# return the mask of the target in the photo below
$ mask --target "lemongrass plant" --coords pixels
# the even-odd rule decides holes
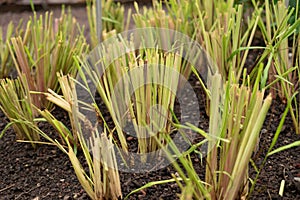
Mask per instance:
[[[193,130],[205,137],[204,140],[191,146],[189,150],[185,152],[180,152],[169,136],[168,140],[171,151],[166,151],[167,156],[172,160],[176,157],[180,161],[172,162],[178,174],[177,176],[173,175],[182,190],[181,198],[200,199],[239,199],[247,197],[248,187],[248,167],[252,155],[256,148],[259,141],[259,134],[272,100],[271,95],[268,95],[264,100],[264,91],[259,91],[259,77],[252,90],[248,87],[244,86],[245,82],[241,86],[228,82],[223,88],[221,75],[217,74],[210,79],[212,84],[210,88],[211,94],[211,100],[209,129],[209,133],[206,133],[197,127],[189,125],[178,125],[179,127]],[[201,152],[207,154],[205,180],[201,180],[194,168],[196,164],[191,161],[190,153],[207,143],[206,150]],[[259,74],[261,76],[262,67],[260,67]]]
[[[180,69],[182,67],[181,56],[171,53],[167,54],[159,53],[156,51],[149,50],[145,52],[145,59],[137,63],[128,63],[132,68],[128,75],[131,76],[131,80],[134,88],[138,88],[134,92],[129,108],[130,117],[133,121],[134,127],[137,134],[139,150],[140,153],[144,153],[156,151],[158,148],[157,141],[152,137],[160,137],[159,134],[168,134],[172,131],[169,121],[173,120],[170,110],[174,108],[176,93],[173,92],[178,88]],[[145,81],[144,85],[139,86],[139,83]],[[172,70],[177,71],[176,75]],[[153,136],[150,132],[155,132]],[[150,66],[154,64],[158,66]],[[140,68],[141,68],[136,70],[133,68]],[[146,80],[143,80],[145,76]],[[151,131],[149,132],[149,127]]]
[[[61,86],[63,95],[61,96],[50,89],[48,93],[45,93],[47,99],[53,103],[59,106],[67,111],[69,115],[72,129],[70,130],[61,122],[56,119],[48,110],[39,110],[40,115],[55,128],[63,140],[63,144],[57,140],[54,140],[45,133],[39,131],[41,135],[59,147],[62,151],[68,155],[76,175],[83,188],[92,200],[111,199],[121,199],[122,197],[119,175],[114,146],[111,135],[106,132],[108,131],[105,127],[102,132],[90,121],[88,116],[86,116],[80,111],[79,106],[82,106],[91,111],[89,114],[96,114],[96,107],[85,103],[83,104],[78,100],[75,85],[76,80],[71,78],[70,76],[63,76],[59,75],[59,82]],[[87,168],[83,168],[83,164],[78,157],[79,148],[83,153],[85,160],[85,165]]]
[[[5,36],[4,38],[2,26],[1,28],[0,26],[0,78],[6,78],[8,77],[13,65],[11,55],[10,57],[9,48],[7,42],[13,35],[14,30],[14,26],[13,22],[9,22],[8,26],[7,27],[7,31]]]
[[[158,27],[171,29],[183,32],[191,37],[196,36],[196,39],[210,56],[212,62],[216,63],[224,80],[227,80],[230,69],[235,72],[234,77],[237,84],[240,80],[249,51],[253,47],[250,47],[256,32],[259,17],[253,15],[248,19],[247,28],[242,28],[244,18],[242,5],[234,6],[235,5],[234,1],[214,0],[213,2],[201,1],[193,1],[188,3],[184,0],[177,1],[175,0],[171,0],[166,3],[167,12],[162,8],[162,3],[154,2],[153,7],[149,9],[144,7],[142,13],[140,10],[137,3],[135,4],[136,12],[133,16],[136,26],[140,28],[147,27]]]
[[[258,23],[259,17],[252,15],[248,18],[247,26],[243,29],[243,5],[238,5],[234,6],[234,1],[214,1],[213,4],[204,2],[199,2],[195,4],[197,8],[199,19],[195,22],[196,32],[196,40],[198,41],[211,57],[212,61],[217,65],[224,81],[226,81],[232,70],[234,72],[235,82],[237,84],[242,75],[251,44],[253,40]]]
[[[116,46],[112,45],[105,49],[99,49],[93,54],[98,56],[91,61],[92,63],[80,61],[80,65],[85,73],[79,73],[86,79],[90,79],[93,85],[97,86],[97,91],[105,104],[112,118],[119,141],[123,150],[127,151],[127,144],[123,130],[127,124],[132,124],[134,128],[134,132],[138,139],[138,152],[142,153],[152,152],[158,149],[157,143],[151,134],[148,129],[157,130],[155,134],[169,134],[171,130],[169,122],[172,117],[170,110],[174,107],[176,93],[180,78],[180,74],[184,76],[188,76],[189,67],[183,63],[181,54],[172,52],[167,53],[159,52],[158,49],[141,49],[139,55],[134,52],[129,52],[124,55],[119,54],[125,46],[121,42],[116,44]],[[114,57],[118,57],[114,60],[109,60]],[[104,55],[104,57],[99,57],[99,55]]]
[[[31,102],[30,93],[29,89],[27,84],[21,84],[27,81],[23,75],[14,80],[6,79],[0,79],[0,108],[5,115],[10,121],[5,128],[1,131],[0,138],[6,132],[8,128],[12,126],[14,131],[16,135],[16,140],[25,140],[31,142],[32,146],[36,148],[35,142],[40,140],[39,133],[35,130],[36,122],[35,123],[36,112],[32,106]],[[23,79],[22,81],[19,79]]]
[[[194,19],[197,19],[197,12],[194,5],[195,1],[194,0],[190,1],[184,0],[178,2],[177,0],[170,0],[169,2],[164,2],[167,8],[167,12],[163,7],[163,3],[158,1],[153,1],[153,7],[149,8],[145,7],[141,10],[136,1],[134,5],[136,12],[133,16],[133,19],[137,28],[152,27],[157,27],[171,29],[181,32],[191,37],[194,33],[195,29],[193,25]]]
[[[82,186],[92,200],[113,199],[122,199],[122,194],[120,180],[116,158],[112,138],[108,138],[106,132],[100,134],[96,132],[95,137],[91,139],[92,146],[88,148],[88,147],[83,141],[85,140],[81,137],[81,148],[83,149],[86,161],[89,167],[89,174],[86,173],[79,160],[69,144],[69,148],[68,155],[75,171],[77,177]]]
[[[102,18],[102,31],[102,38],[103,40],[107,38],[111,35],[122,32],[123,31],[128,29],[128,26],[130,21],[131,13],[131,9],[128,10],[128,16],[126,20],[126,24],[125,25],[124,6],[120,4],[120,2],[117,3],[112,0],[102,0],[102,12],[101,10]],[[92,48],[96,47],[99,43],[97,35],[97,28],[96,23],[98,19],[97,20],[96,9],[96,0],[86,0],[86,5],[87,13],[89,24],[90,32],[91,44]]]
[[[264,91],[258,91],[258,84],[256,81],[256,84],[252,90],[243,86],[239,87],[237,85],[227,86],[224,96],[224,105],[222,113],[222,123],[214,127],[222,127],[220,137],[228,139],[229,143],[221,141],[218,145],[212,146],[212,149],[208,153],[207,160],[206,177],[205,181],[213,187],[211,193],[212,197],[230,199],[236,199],[237,196],[247,196],[248,192],[248,167],[252,154],[256,149],[259,144],[259,134],[271,103],[271,95],[268,95],[264,100]],[[210,134],[218,134],[218,130],[211,129]],[[220,160],[213,156],[218,154],[218,149],[219,151]]]
[[[76,75],[76,67],[74,64],[74,56],[84,54],[88,49],[83,32],[78,25],[75,18],[72,17],[70,9],[66,15],[63,7],[60,18],[54,19],[52,11],[51,13],[46,12],[44,16],[42,14],[38,17],[35,12],[34,15],[28,22],[24,33],[17,37],[13,37],[9,46],[10,53],[12,57],[18,73],[20,75],[24,73],[27,81],[22,84],[28,84],[29,90],[37,92],[46,92],[49,87],[57,93],[60,89],[57,78],[56,73],[61,71],[62,73],[67,74]],[[50,104],[46,100],[42,94],[32,94],[32,103],[39,108],[48,107],[49,109]]]
[[[300,133],[299,104],[299,99],[296,98],[299,90],[299,34],[296,32],[300,25],[300,19],[296,18],[292,24],[289,23],[291,16],[298,16],[298,5],[296,9],[288,9],[286,6],[286,1],[270,2],[266,0],[264,5],[265,15],[260,17],[259,25],[266,47],[259,61],[260,63],[267,59],[267,64],[264,70],[263,77],[261,83],[261,88],[270,88],[270,89],[274,95],[278,95],[282,100],[284,104],[292,98],[293,98],[292,104],[290,108],[290,111],[295,129],[297,133]],[[260,9],[263,9],[254,2],[255,12],[259,15],[261,15]]]

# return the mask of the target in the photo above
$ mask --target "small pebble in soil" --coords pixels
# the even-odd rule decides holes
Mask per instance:
[[[294,177],[294,183],[298,191],[299,190],[300,192],[300,177]]]
[[[71,198],[71,197],[67,195],[65,196],[64,196],[63,200],[70,200]]]
[[[127,139],[127,141],[129,141],[133,140],[133,137],[131,136],[130,135]]]

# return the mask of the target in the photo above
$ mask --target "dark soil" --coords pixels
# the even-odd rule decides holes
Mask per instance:
[[[67,156],[56,147],[49,145],[39,145],[37,149],[33,149],[30,144],[16,142],[15,135],[11,128],[0,140],[0,199],[62,199],[66,200],[71,199],[89,199],[77,179],[70,162]],[[256,184],[255,189],[250,199],[280,199],[278,193],[282,179],[286,181],[283,199],[300,199],[300,192],[296,187],[293,181],[293,176],[300,176],[300,147],[296,147],[274,155],[269,157],[260,175]],[[255,163],[259,168],[275,133],[285,107],[279,99],[274,99],[261,133],[259,149],[253,157]],[[133,190],[138,188],[149,182],[153,181],[164,180],[172,178],[170,173],[176,173],[171,164],[163,169],[146,173],[130,173],[120,172],[122,192],[124,196]],[[157,185],[144,190],[131,196],[130,199],[177,199],[180,189],[173,183],[168,184]],[[291,143],[300,139],[300,136],[295,134],[289,114],[279,138],[275,148]],[[31,12],[27,10],[20,10],[12,12],[0,10],[0,25],[5,26],[9,18],[16,22],[21,18],[27,19]],[[199,124],[200,128],[207,129],[208,125],[208,118],[204,112],[205,99],[194,79],[191,79],[195,89],[199,95],[199,105],[202,111]],[[74,7],[73,12],[80,23],[88,25],[84,7]],[[66,113],[59,109],[55,109],[53,113],[57,118],[67,124],[69,124]],[[56,137],[55,131],[47,124],[40,124],[41,129],[53,137]],[[8,121],[0,111],[0,132],[4,128]],[[202,171],[199,157],[196,155],[192,155],[197,171]],[[255,176],[255,170],[250,166],[250,174],[253,180]],[[58,17],[60,8],[52,8]],[[79,158],[83,163],[84,157],[79,152]]]
[[[54,146],[46,145],[40,145],[35,151],[30,144],[15,142],[15,136],[13,130],[9,130],[0,141],[1,164],[0,175],[0,199],[32,199],[36,198],[41,199],[88,199],[88,198],[78,181],[74,173],[67,156]],[[3,129],[7,122],[7,121],[1,112],[0,130]],[[49,133],[53,135],[53,131],[50,126],[42,128]],[[65,116],[61,116],[63,120]]]
[[[283,199],[300,199],[300,190],[296,188],[293,180],[294,176],[299,177],[300,168],[299,164],[300,162],[300,158],[299,154],[300,146],[279,153],[278,154],[274,154],[267,159],[265,166],[263,166],[261,173],[257,181],[253,195],[252,194],[251,199],[259,198],[260,199],[281,199],[278,195],[281,181],[284,180],[286,181],[284,192]],[[274,100],[273,102],[263,126],[260,137],[260,142],[259,149],[252,159],[253,159],[257,167],[261,165],[271,143],[285,108],[285,105],[281,103],[280,99]],[[296,134],[292,124],[292,118],[288,115],[285,121],[284,125],[274,149],[291,143],[300,140],[300,136]],[[251,172],[253,179],[254,177],[254,171],[252,167]]]

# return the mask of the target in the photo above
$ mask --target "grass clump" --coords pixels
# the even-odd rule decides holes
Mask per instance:
[[[1,28],[0,26],[0,78],[5,78],[9,77],[9,73],[11,72],[13,67],[13,63],[12,59],[10,55],[8,43],[9,39],[13,36],[14,32],[14,24],[11,22],[9,22],[7,28],[7,30],[5,36],[4,38],[2,26]]]
[[[34,91],[38,93],[31,95],[32,103],[39,108],[49,108],[50,105],[41,93],[46,92],[49,87],[57,93],[60,89],[56,75],[57,72],[61,72],[65,74],[76,75],[76,67],[74,63],[74,56],[84,54],[88,49],[82,30],[78,29],[78,25],[74,17],[72,18],[71,13],[65,14],[64,8],[62,10],[61,17],[57,19],[53,19],[53,13],[47,13],[43,16],[38,17],[35,12],[34,15],[28,22],[24,34],[11,38],[11,45],[9,45],[10,53],[12,57],[19,76],[20,76],[24,73],[27,81],[21,84],[28,84],[29,91]]]
[[[252,154],[255,150],[259,141],[259,134],[272,100],[270,95],[264,98],[264,91],[258,91],[258,81],[252,90],[248,87],[227,83],[223,89],[221,75],[214,75],[212,79],[211,98],[209,133],[206,133],[202,130],[194,126],[179,125],[187,129],[191,128],[198,133],[205,137],[203,141],[194,145],[186,152],[181,153],[171,139],[168,140],[172,151],[179,160],[173,163],[173,164],[179,176],[172,175],[182,190],[181,199],[230,199],[243,198],[247,197],[248,191],[248,167]],[[207,154],[205,180],[201,180],[200,176],[195,170],[195,165],[192,161],[190,154],[194,149],[202,146],[207,143],[206,150],[201,153]],[[173,160],[174,155],[169,152],[166,152],[169,158]]]
[[[274,95],[279,97],[282,101],[284,103],[291,101],[290,112],[296,132],[296,133],[300,133],[299,123],[300,125],[299,112],[299,99],[297,99],[297,95],[299,92],[299,70],[299,36],[298,31],[300,24],[300,19],[294,16],[298,16],[298,5],[295,10],[294,8],[287,9],[286,1],[270,2],[266,0],[264,4],[260,5],[253,1],[255,15],[259,16],[259,21],[258,25],[260,30],[266,47],[263,52],[258,61],[258,63],[266,62],[261,81],[261,88],[269,89]],[[291,17],[295,18],[292,24],[291,22]],[[251,73],[255,75],[255,72]]]
[[[0,108],[5,115],[9,120],[10,122],[2,131],[0,135],[1,137],[7,130],[11,125],[15,132],[17,140],[25,140],[31,142],[32,146],[36,148],[35,141],[39,141],[40,137],[39,133],[35,129],[36,125],[35,118],[37,114],[33,107],[31,103],[30,93],[29,89],[26,84],[24,85],[21,83],[26,82],[25,76],[21,76],[15,80],[5,79],[0,79]],[[22,81],[19,79],[23,79]]]
[[[125,26],[125,21],[124,12],[125,14],[124,6],[120,4],[120,2],[117,3],[112,0],[101,0],[102,9],[101,11],[97,11],[96,6],[96,0],[86,0],[86,8],[87,12],[90,31],[91,44],[92,48],[95,48],[99,43],[97,33],[97,29],[101,28],[97,26],[97,16],[97,12],[100,12],[102,17],[102,26],[100,32],[102,33],[101,36],[101,40],[104,40],[110,36],[128,29],[129,22],[130,22],[131,11],[129,8],[128,14],[127,23]]]
[[[143,43],[138,44],[142,47],[138,52],[132,51],[127,51],[125,55],[121,53],[126,49],[134,49],[136,44],[131,41],[127,41],[121,37],[121,41],[94,49],[89,58],[88,62],[80,61],[80,66],[82,66],[80,74],[83,80],[91,79],[91,83],[97,90],[108,111],[112,118],[115,128],[115,132],[119,142],[120,146],[124,151],[128,151],[125,135],[123,131],[126,126],[132,125],[133,129],[129,133],[136,135],[138,142],[138,152],[142,154],[155,151],[158,147],[156,142],[151,135],[170,134],[171,128],[172,115],[170,110],[174,110],[175,98],[183,79],[187,79],[191,71],[190,66],[182,61],[183,53],[182,49],[178,48],[178,51],[170,52],[164,52],[156,48],[152,49],[143,48]],[[89,87],[86,82],[84,87]],[[169,35],[164,36],[169,37]]]
[[[189,1],[183,0],[181,1],[171,0],[167,2],[164,2],[166,6],[167,12],[163,7],[163,2],[153,1],[153,7],[151,8],[144,7],[140,9],[137,2],[134,4],[136,12],[133,16],[133,19],[137,28],[154,27],[164,28],[169,29],[175,30],[185,34],[189,36],[193,36],[195,29],[193,25],[193,21],[197,18],[197,11],[194,5],[197,2],[193,1]]]
[[[80,112],[79,107],[82,103],[77,99],[77,95],[75,87],[75,80],[68,76],[59,76],[59,81],[62,89],[63,97],[50,90],[46,95],[48,100],[61,107],[67,111],[69,115],[72,128],[70,131],[63,123],[59,121],[47,110],[39,110],[39,112],[57,131],[63,140],[64,144],[50,138],[44,133],[40,133],[57,146],[68,155],[74,169],[76,175],[80,183],[91,199],[95,200],[104,199],[118,199],[122,197],[118,167],[116,159],[115,151],[111,135],[107,134],[107,128],[102,132],[95,126],[89,120],[87,116]],[[92,105],[83,104],[83,106],[91,111],[91,114],[95,114],[95,110]],[[79,149],[82,154],[83,152],[84,161],[78,159]]]

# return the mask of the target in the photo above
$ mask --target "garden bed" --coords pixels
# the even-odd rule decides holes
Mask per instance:
[[[0,141],[0,155],[1,159],[0,176],[0,195],[2,199],[89,199],[77,179],[70,162],[67,156],[54,146],[48,145],[41,145],[35,150],[28,144],[15,142],[15,137],[13,130],[9,130]],[[286,186],[284,192],[284,199],[300,199],[300,193],[295,186],[290,173],[299,175],[300,171],[300,159],[299,155],[300,147],[284,151],[269,158],[257,182],[253,195],[250,199],[276,199],[280,198],[278,194],[281,180],[286,180]],[[261,163],[274,135],[280,119],[285,107],[279,100],[274,100],[268,114],[261,133],[260,142],[260,147],[253,159],[258,166]],[[156,171],[140,174],[121,172],[121,183],[123,196],[151,181],[164,180],[172,178],[170,174],[176,172],[171,165],[163,169]],[[154,186],[132,195],[130,199],[176,199],[176,193],[180,193],[179,188],[174,183]],[[295,134],[292,125],[291,118],[287,117],[285,126],[278,140],[277,148],[290,143],[299,140],[300,136]],[[67,113],[58,108],[53,114],[67,124]],[[1,112],[0,130],[2,130],[8,121]],[[55,131],[48,125],[41,128],[47,133],[53,136]],[[203,116],[199,127],[207,127],[208,122],[207,117]],[[201,166],[199,157],[193,155],[193,161]],[[254,176],[254,170],[252,169],[252,176]],[[201,168],[199,166],[199,173]]]
[[[78,181],[68,157],[56,147],[51,145],[39,145],[35,151],[30,144],[16,142],[14,133],[11,128],[0,140],[0,199],[62,199],[66,200],[71,199],[90,199],[85,192]],[[254,192],[250,199],[275,199],[280,198],[278,194],[282,179],[286,181],[283,195],[283,199],[300,199],[300,193],[293,181],[292,175],[296,175],[300,176],[300,147],[292,148],[269,157],[258,179]],[[253,155],[253,159],[257,166],[260,165],[271,143],[276,130],[278,126],[286,105],[282,104],[280,99],[274,99],[260,134],[260,142],[258,151]],[[141,174],[120,172],[122,190],[124,197],[133,190],[138,188],[151,181],[164,180],[172,178],[170,174],[176,172],[171,165],[160,170]],[[129,199],[178,199],[177,194],[180,190],[175,183],[154,186],[132,195]],[[291,117],[288,115],[281,133],[275,148],[300,140],[300,136],[295,134],[292,123]],[[27,20],[32,13],[29,10],[16,8],[14,12],[0,12],[0,25],[5,27],[8,19],[13,19],[16,23],[20,18]],[[205,114],[204,108],[205,98],[203,92],[199,91],[199,86],[193,78],[191,81],[192,85],[199,95],[198,98],[201,109],[201,120],[198,126],[207,130],[208,124],[208,118]],[[79,7],[77,6],[72,9],[74,15],[81,24],[88,24],[87,20],[85,7]],[[68,118],[66,113],[57,107],[53,113],[61,121],[68,124]],[[41,129],[51,136],[55,137],[55,131],[48,124],[40,124]],[[8,121],[1,111],[0,116],[0,131],[4,128]],[[56,7],[51,7],[57,17],[60,13],[60,8]],[[195,163],[200,163],[200,158],[193,154],[192,158]],[[253,179],[256,173],[251,166],[250,175]],[[198,172],[203,174],[204,167],[199,167]],[[83,156],[79,154],[79,158],[83,161]],[[130,4],[126,4],[127,8],[133,6]],[[40,10],[39,13],[45,12]]]

